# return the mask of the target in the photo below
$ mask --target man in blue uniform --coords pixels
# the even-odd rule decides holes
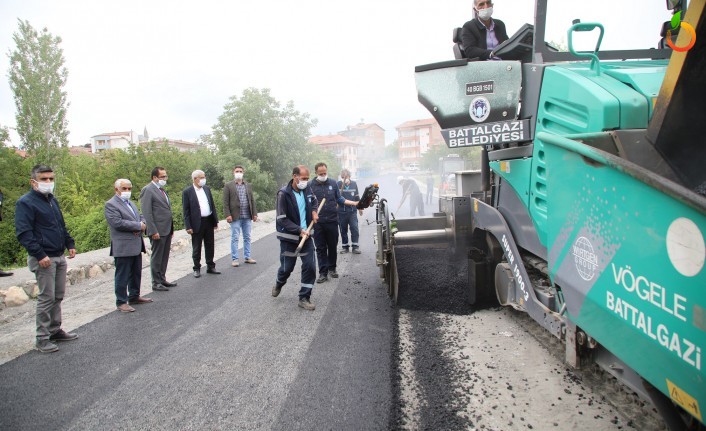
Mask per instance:
[[[355,208],[351,208],[345,205],[338,205],[338,218],[340,231],[342,240],[342,249],[341,254],[349,253],[349,249],[352,244],[352,252],[355,254],[360,254],[359,243],[358,244],[359,237],[358,218]],[[360,199],[357,183],[351,179],[351,175],[348,169],[341,170],[341,180],[337,184],[341,194],[346,199],[358,202]],[[348,233],[349,228],[351,235],[351,244],[349,244]],[[363,210],[358,210],[358,214],[362,215]]]
[[[311,311],[315,310],[315,305],[309,301],[316,275],[316,268],[314,258],[314,247],[307,228],[312,221],[316,222],[318,218],[317,212],[318,202],[308,186],[309,180],[309,168],[301,165],[293,168],[292,179],[287,185],[278,191],[276,199],[276,235],[280,241],[280,266],[277,273],[275,284],[272,290],[272,296],[277,298],[295,266],[296,262],[296,256],[288,256],[284,254],[295,252],[300,241],[304,239],[300,257],[302,262],[301,279],[301,288],[299,292],[299,307]]]
[[[357,202],[346,199],[341,195],[336,181],[327,177],[327,164],[320,162],[315,165],[316,179],[311,183],[312,191],[318,200],[327,199],[320,212],[318,221],[314,228],[314,234],[319,272],[317,283],[322,283],[328,280],[329,275],[333,278],[339,278],[336,271],[337,257],[337,250],[339,227],[337,205],[343,205],[356,206]]]

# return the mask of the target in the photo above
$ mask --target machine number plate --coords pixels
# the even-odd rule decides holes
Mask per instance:
[[[490,94],[494,93],[494,81],[485,81],[481,82],[467,83],[466,86],[466,95],[469,96],[483,94]]]

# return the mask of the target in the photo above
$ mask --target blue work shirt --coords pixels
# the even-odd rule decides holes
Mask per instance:
[[[303,230],[307,230],[306,219],[306,202],[303,190],[298,192],[293,190],[292,191],[296,199],[300,217],[300,225]]]

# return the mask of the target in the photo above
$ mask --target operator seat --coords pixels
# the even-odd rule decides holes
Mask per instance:
[[[453,49],[455,59],[462,59],[466,58],[461,41],[461,36],[462,28],[454,28],[452,38],[454,44]]]

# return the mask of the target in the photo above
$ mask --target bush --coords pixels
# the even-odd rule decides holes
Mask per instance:
[[[64,215],[68,231],[75,240],[77,252],[82,253],[110,246],[110,238],[108,226],[104,214],[104,208],[102,204],[93,208],[86,214],[78,216],[72,216],[64,213]]]

